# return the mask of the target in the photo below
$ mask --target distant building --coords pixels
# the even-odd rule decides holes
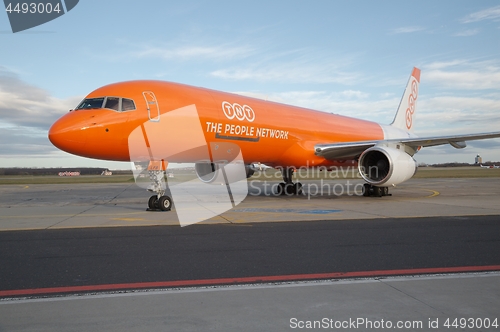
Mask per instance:
[[[478,154],[475,158],[475,164],[482,164],[482,157],[479,155]]]
[[[72,172],[66,171],[64,172],[59,172],[58,175],[62,177],[65,176],[80,176],[81,173],[78,171]]]

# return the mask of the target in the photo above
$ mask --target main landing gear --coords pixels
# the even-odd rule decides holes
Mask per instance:
[[[389,188],[387,187],[379,187],[371,185],[372,184],[365,183],[363,186],[363,196],[368,197],[375,197],[392,196],[392,194],[389,194]]]
[[[164,178],[164,170],[149,170],[148,172],[152,185],[148,189],[148,191],[155,192],[156,194],[150,197],[148,203],[148,207],[147,211],[159,211],[157,210],[166,211],[170,211],[172,207],[172,199],[167,195],[165,195],[165,190],[166,186]]]
[[[302,184],[299,182],[294,183],[292,180],[294,172],[294,168],[285,168],[282,172],[284,182],[279,183],[279,184],[276,189],[276,195],[285,195],[289,196],[296,195],[302,195],[303,193]]]

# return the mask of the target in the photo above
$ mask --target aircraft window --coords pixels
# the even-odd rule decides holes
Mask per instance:
[[[130,99],[123,98],[122,101],[122,111],[127,111],[134,110],[136,109],[134,101]]]
[[[91,99],[86,99],[81,102],[76,109],[87,109],[102,108],[102,105],[104,101],[104,98],[89,98]]]
[[[119,111],[119,98],[113,97],[107,97],[106,102],[104,108],[113,109],[111,110]]]

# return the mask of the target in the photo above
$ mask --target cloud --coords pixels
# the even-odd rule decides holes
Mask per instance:
[[[422,81],[428,81],[445,88],[475,90],[491,89],[498,90],[500,86],[500,64],[494,61],[473,62],[465,60],[455,60],[447,62],[436,62],[423,66],[422,75]]]
[[[449,145],[443,145],[441,146],[424,148],[413,157],[419,162],[424,162],[430,164],[450,162],[459,162],[474,163],[475,156],[478,154],[482,156],[484,161],[500,161],[500,155],[498,147],[500,146],[500,140],[496,139],[491,140],[469,141],[465,149],[456,149]]]
[[[412,33],[422,31],[426,29],[424,27],[416,26],[408,26],[406,27],[402,27],[391,30],[391,34],[401,34]]]
[[[299,50],[273,55],[259,59],[248,65],[240,65],[230,68],[216,70],[211,72],[211,76],[223,79],[232,80],[252,80],[262,82],[305,83],[336,83],[340,84],[351,85],[361,80],[362,75],[356,72],[347,71],[345,68],[349,65],[350,61],[346,60],[312,56],[305,51]]]
[[[202,59],[220,60],[220,61],[229,59],[246,57],[253,53],[254,49],[248,46],[233,46],[226,44],[227,45],[207,46],[190,46],[170,47],[172,46],[154,47],[148,46],[144,47],[139,50],[132,52],[131,56],[138,58],[157,58],[165,60],[179,60]]]
[[[218,78],[232,80],[253,80],[263,82],[304,83],[336,83],[350,85],[354,84],[359,78],[357,74],[337,71],[333,69],[329,70],[315,65],[294,65],[290,63],[276,67],[271,65],[265,68],[258,68],[258,66],[252,66],[245,68],[237,68],[218,70],[211,72],[211,75]]]
[[[474,97],[465,97],[448,95],[436,97],[426,98],[419,100],[416,121],[416,131],[419,136],[426,136],[449,135],[474,133],[495,132],[500,130],[500,98]]]
[[[461,20],[462,23],[471,23],[486,20],[496,20],[500,19],[500,6],[496,6],[487,9],[470,14]]]
[[[438,61],[426,64],[422,67],[423,72],[429,71],[432,70],[438,70],[454,66],[463,65],[468,64],[467,60],[457,59],[453,60],[447,61],[446,62]]]
[[[0,123],[6,123],[17,126],[30,127],[47,130],[56,119],[73,107],[81,100],[81,97],[74,97],[66,99],[59,99],[52,96],[46,91],[37,87],[24,82],[15,74],[0,66]]]
[[[55,157],[59,158],[65,155],[57,150],[48,140],[47,131],[52,123],[80,101],[82,97],[76,97],[65,99],[59,99],[52,96],[46,91],[23,81],[14,73],[0,66],[0,167],[19,166],[28,163],[32,166],[40,166],[40,160]]]
[[[219,43],[215,42],[211,43],[206,41],[195,41],[191,40],[188,42],[182,40],[178,40],[168,43],[156,40],[153,40],[146,43],[137,43],[127,39],[120,39],[115,42],[117,47],[122,48],[126,47],[127,51],[121,52],[115,52],[104,50],[98,53],[91,53],[88,55],[100,61],[115,62],[123,62],[128,63],[135,60],[157,60],[171,62],[194,61],[199,62],[208,61],[212,61],[216,62],[241,59],[254,55],[257,49],[244,43]]]
[[[345,90],[338,92],[312,91],[292,91],[266,94],[253,92],[235,92],[238,94],[271,101],[310,109],[352,117],[360,118],[387,124],[391,122],[399,103],[399,98],[394,97],[378,99],[370,99],[370,94],[360,91]]]
[[[454,34],[454,36],[460,37],[464,37],[473,36],[478,34],[480,30],[478,29],[471,29],[467,30]]]
[[[45,158],[54,156],[57,151],[48,140],[46,131],[27,127],[1,127],[0,130],[0,150],[0,155],[3,158],[11,157],[9,158],[31,157],[41,157]]]
[[[468,147],[469,147],[477,149],[482,149],[493,150],[493,149],[497,150],[500,146],[500,139],[491,139],[487,140],[480,140],[467,142]]]

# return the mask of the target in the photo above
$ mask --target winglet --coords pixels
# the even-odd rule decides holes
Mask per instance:
[[[402,129],[409,132],[413,132],[414,125],[415,119],[415,114],[418,96],[419,87],[420,81],[420,76],[421,70],[415,67],[413,70],[409,80],[402,98],[394,120],[391,125],[397,128]]]

